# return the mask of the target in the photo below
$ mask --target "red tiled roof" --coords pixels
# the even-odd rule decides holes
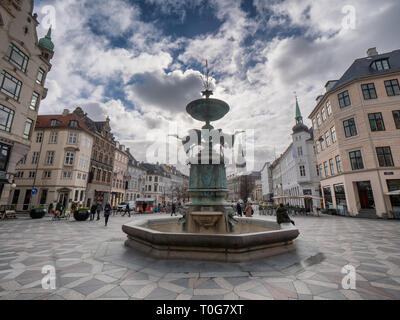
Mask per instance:
[[[88,130],[87,126],[73,113],[71,113],[67,115],[38,115],[36,124],[36,128],[63,128],[70,127],[70,120],[74,120],[78,122],[78,128],[85,130]],[[51,126],[51,120],[55,120],[53,119],[58,120],[58,124],[55,126]]]

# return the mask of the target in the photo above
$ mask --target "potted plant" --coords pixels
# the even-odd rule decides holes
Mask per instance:
[[[76,221],[86,221],[89,217],[89,208],[85,207],[80,207],[75,210],[74,211],[74,217]]]
[[[46,208],[44,207],[38,207],[31,209],[30,213],[30,217],[33,219],[40,219],[44,217],[47,212]]]

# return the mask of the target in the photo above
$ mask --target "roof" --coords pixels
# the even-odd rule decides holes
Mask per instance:
[[[45,37],[40,39],[39,42],[39,47],[43,48],[47,50],[52,51],[54,50],[54,45],[51,39],[51,27],[50,27],[46,36]]]
[[[325,96],[353,81],[371,77],[389,74],[397,72],[400,72],[400,49],[386,53],[373,56],[360,58],[355,60],[351,66],[347,69],[340,79],[336,82],[334,86],[327,91],[319,101],[311,113],[309,117],[311,117],[318,108],[321,102],[324,100]],[[386,70],[380,70],[380,71],[372,69],[371,66],[372,62],[388,58],[389,60],[390,69]]]
[[[77,121],[79,130],[80,129],[87,130],[88,132],[88,129],[84,123],[73,113],[69,113],[68,115],[38,115],[37,118],[36,124],[36,128],[71,128],[70,125],[70,121],[73,120]],[[51,120],[55,120],[54,119],[58,121],[57,125],[55,126],[51,126]]]

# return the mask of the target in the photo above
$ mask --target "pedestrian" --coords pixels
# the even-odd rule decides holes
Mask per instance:
[[[105,225],[106,226],[107,226],[109,218],[110,215],[112,210],[111,205],[107,202],[104,209]]]
[[[251,217],[252,215],[252,207],[249,201],[248,201],[246,205],[245,211],[246,217]]]
[[[56,206],[56,218],[59,219],[60,219],[61,213],[62,215],[63,207],[61,201],[59,201]]]
[[[127,203],[125,209],[125,211],[124,216],[127,212],[130,218],[130,215],[131,217],[130,210],[129,203]]]
[[[176,206],[174,202],[172,203],[171,212],[171,216],[176,215],[177,215],[176,212]]]
[[[278,208],[276,212],[277,222],[278,224],[287,223],[291,223],[294,225],[295,225],[294,221],[290,219],[290,218],[288,214],[287,210],[283,205],[282,203],[281,203]]]
[[[143,210],[143,213],[147,212],[146,211],[147,203],[145,202],[144,201],[142,206]]]
[[[242,217],[242,208],[240,202],[241,201],[238,201],[236,206],[237,214]]]
[[[100,203],[98,203],[96,208],[97,212],[97,221],[100,220],[100,214],[103,208],[102,207]]]
[[[90,209],[90,221],[93,221],[96,213],[97,207],[96,203],[93,203]]]

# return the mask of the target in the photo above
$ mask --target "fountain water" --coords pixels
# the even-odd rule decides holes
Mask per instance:
[[[226,203],[224,199],[228,192],[225,163],[223,151],[225,145],[232,147],[234,143],[234,135],[224,134],[221,129],[215,130],[210,122],[223,118],[230,110],[228,104],[221,100],[209,98],[214,93],[210,90],[209,75],[208,66],[204,81],[205,89],[202,93],[205,98],[192,101],[187,105],[186,110],[194,119],[207,122],[201,130],[191,130],[189,135],[182,141],[187,154],[194,146],[200,150],[193,156],[189,158],[190,168],[189,193],[192,201],[182,218],[170,218],[148,219],[123,225],[123,231],[128,235],[127,246],[140,250],[161,258],[182,258],[224,261],[243,261],[267,256],[289,251],[293,249],[292,240],[299,235],[298,229],[289,224],[279,225],[275,222],[252,218],[233,218],[233,208]],[[219,146],[219,152],[215,151],[215,146]]]

